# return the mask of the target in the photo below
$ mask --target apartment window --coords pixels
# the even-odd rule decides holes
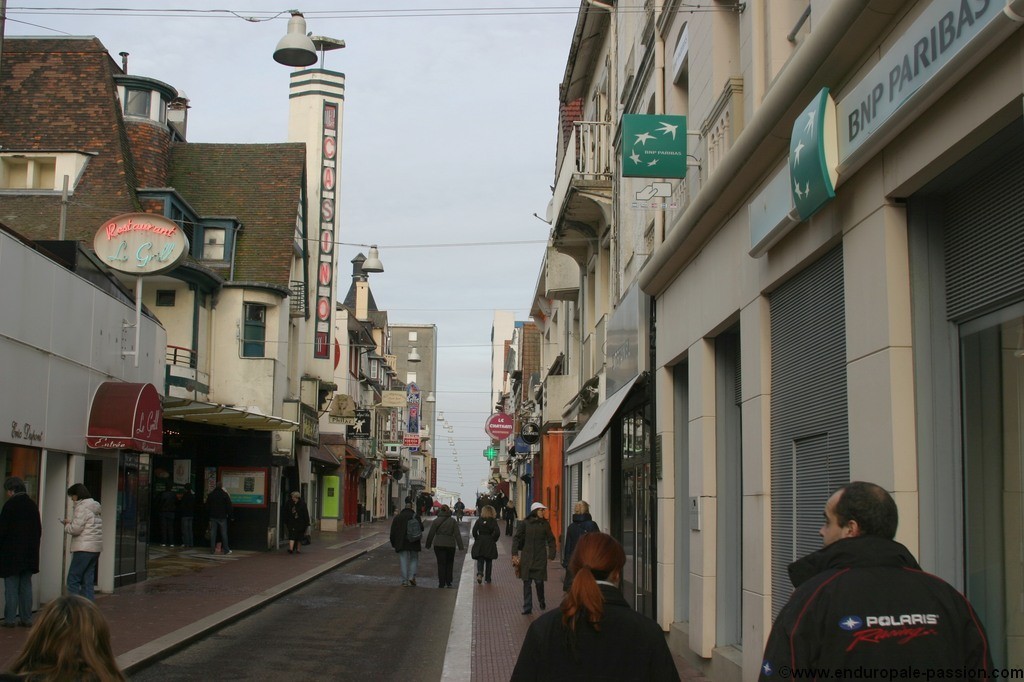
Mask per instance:
[[[156,293],[156,307],[173,307],[175,304],[175,300],[176,292],[173,290],[158,290]]]
[[[266,323],[267,306],[253,303],[246,303],[244,311],[243,342],[243,357],[265,357]]]
[[[225,246],[226,230],[222,228],[205,227],[203,230],[203,241],[201,259],[206,260],[223,261],[225,258]]]
[[[124,111],[125,115],[144,117],[148,118],[150,113],[150,108],[151,92],[147,90],[135,89],[127,89],[125,93],[125,102]]]
[[[406,376],[406,385],[411,384],[416,382],[417,376],[415,372],[408,372]]]
[[[410,331],[408,337],[409,342],[414,342],[418,341],[418,332],[416,331]]]

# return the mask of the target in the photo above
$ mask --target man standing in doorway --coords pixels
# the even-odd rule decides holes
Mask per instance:
[[[161,494],[158,499],[158,509],[161,527],[162,546],[167,547],[167,546],[174,547],[175,543],[175,537],[174,530],[177,505],[177,496],[173,488],[167,487]]]
[[[211,552],[216,554],[218,531],[222,540],[221,547],[225,555],[233,553],[229,547],[228,534],[228,523],[232,515],[233,507],[230,495],[222,488],[222,481],[218,480],[215,489],[208,494],[206,505],[210,521],[210,534]]]
[[[179,511],[181,519],[182,547],[190,548],[194,546],[193,523],[195,512],[195,496],[190,483],[185,483],[182,496],[179,502]]]
[[[831,495],[824,509],[825,523],[819,531],[825,546],[789,565],[789,575],[796,589],[774,623],[763,657],[760,680],[803,676],[826,677],[852,676],[850,670],[870,673],[887,672],[895,668],[918,671],[955,670],[959,679],[986,679],[993,669],[984,628],[966,598],[939,577],[924,572],[906,547],[894,541],[899,517],[895,502],[886,490],[872,483],[852,482]]]
[[[41,521],[37,505],[29,496],[24,482],[18,476],[6,479],[4,486],[6,500],[0,513],[0,575],[4,578],[5,592],[4,627],[12,628],[19,624],[24,627],[30,627],[32,623],[32,589],[31,576],[39,571],[39,559],[41,535]]]

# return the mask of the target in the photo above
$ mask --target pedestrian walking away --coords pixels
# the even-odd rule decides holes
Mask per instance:
[[[517,515],[514,505],[513,505],[510,500],[503,511],[503,518],[506,522],[505,533],[508,536],[512,536]]]
[[[489,585],[492,581],[492,561],[498,557],[498,549],[497,544],[501,537],[501,531],[496,518],[496,513],[493,507],[489,505],[484,505],[481,510],[481,517],[473,524],[472,535],[474,542],[471,552],[471,558],[477,561],[476,576],[477,583],[485,582]]]
[[[825,503],[825,523],[819,531],[825,546],[789,565],[789,575],[795,590],[775,621],[765,648],[760,680],[775,680],[779,671],[796,678],[804,671],[829,670],[833,676],[879,678],[896,667],[924,675],[925,671],[960,670],[959,679],[990,679],[993,666],[984,627],[967,598],[942,579],[923,571],[907,548],[894,540],[898,524],[898,509],[890,493],[876,484],[858,481],[843,486]]]
[[[572,522],[566,530],[563,548],[562,566],[565,570],[563,585],[563,591],[568,592],[572,581],[572,573],[569,567],[572,554],[580,538],[585,534],[599,531],[598,523],[594,522],[589,511],[589,505],[586,501],[580,500],[574,506]]]
[[[611,536],[597,531],[583,536],[578,543],[570,564],[575,578],[559,609],[542,615],[530,625],[511,676],[513,682],[548,680],[640,680],[658,682],[679,682],[679,674],[663,633],[657,622],[637,612],[629,606],[619,587],[626,558],[622,546]]]
[[[532,595],[531,582],[535,585],[540,610],[546,609],[544,583],[547,579],[547,562],[555,559],[556,553],[555,540],[547,518],[547,507],[539,502],[533,502],[530,513],[516,529],[512,543],[512,555],[519,556],[520,568],[520,577],[523,582],[523,602],[522,615],[532,614]]]
[[[411,498],[406,498],[405,508],[398,513],[393,520],[390,531],[390,543],[398,555],[402,586],[415,586],[421,547],[421,538],[424,530],[421,517],[414,510]]]
[[[430,549],[433,545],[438,567],[438,588],[452,588],[455,549],[464,550],[459,524],[452,516],[451,509],[446,505],[442,505],[438,512],[437,517],[432,524],[426,540],[426,548]]]
[[[38,507],[28,494],[23,480],[17,477],[9,477],[4,484],[6,499],[0,512],[0,576],[4,577],[5,591],[4,626],[11,628],[17,625],[30,627],[32,623],[32,575],[39,572],[39,557],[42,528]]]
[[[181,521],[182,547],[190,548],[194,546],[194,535],[193,524],[195,513],[195,509],[196,499],[191,484],[185,484],[183,492],[179,502],[179,510]]]
[[[73,504],[72,519],[61,519],[66,534],[72,536],[70,547],[72,557],[67,577],[67,588],[71,594],[80,595],[94,602],[95,581],[99,555],[102,549],[102,526],[101,505],[91,495],[87,487],[81,483],[76,483],[69,488],[67,493]]]
[[[162,546],[166,546],[175,547],[175,540],[174,529],[178,504],[177,495],[172,487],[168,487],[162,492],[158,498],[157,504],[161,528],[161,532]]]
[[[288,554],[300,553],[303,540],[307,535],[310,524],[310,518],[307,506],[299,491],[292,491],[284,506],[283,514],[288,536]]]
[[[228,531],[228,521],[232,519],[233,507],[231,497],[223,488],[222,481],[218,480],[214,489],[207,495],[206,506],[209,518],[209,530],[211,553],[216,553],[218,535],[221,540],[221,548],[225,556],[233,551],[229,548]]]
[[[112,682],[126,680],[114,657],[109,626],[102,613],[94,603],[78,595],[56,597],[43,608],[22,649],[11,666],[9,675],[0,676],[4,680],[23,680],[27,682],[38,680],[71,680]]]

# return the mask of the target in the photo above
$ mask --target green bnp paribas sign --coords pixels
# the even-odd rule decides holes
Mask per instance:
[[[687,165],[686,128],[686,117],[675,115],[647,115],[629,114],[623,116],[622,155],[622,177],[667,178],[685,178]]]
[[[836,106],[829,94],[828,88],[823,88],[815,98],[795,120],[792,131],[789,159],[793,204],[802,220],[808,219],[835,197],[835,186],[837,179],[838,151],[837,141]]]

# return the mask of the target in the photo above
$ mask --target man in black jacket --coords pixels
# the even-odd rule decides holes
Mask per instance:
[[[207,497],[206,504],[209,519],[211,554],[216,552],[218,533],[222,538],[221,548],[225,555],[232,553],[228,541],[228,522],[232,516],[233,506],[230,496],[223,488],[222,482],[218,479],[215,489],[211,491]]]
[[[882,488],[872,483],[852,482],[832,495],[825,506],[825,525],[819,530],[825,546],[788,566],[795,590],[776,620],[766,646],[760,680],[796,678],[819,679],[850,678],[857,674],[876,677],[883,670],[891,679],[896,668],[913,676],[953,679],[981,679],[993,669],[984,628],[966,598],[945,581],[922,570],[907,548],[894,541],[899,515],[893,498]]]
[[[421,538],[423,531],[423,524],[418,515],[414,512],[411,498],[406,497],[406,507],[394,517],[390,530],[390,543],[399,556],[401,579],[402,586],[416,586],[416,576],[418,568],[419,553],[421,549]]]
[[[4,484],[6,499],[0,512],[0,577],[4,577],[5,591],[4,628],[19,625],[30,628],[32,622],[32,575],[39,572],[39,560],[41,537],[41,521],[37,505],[29,496],[24,482],[19,477],[9,477]]]

